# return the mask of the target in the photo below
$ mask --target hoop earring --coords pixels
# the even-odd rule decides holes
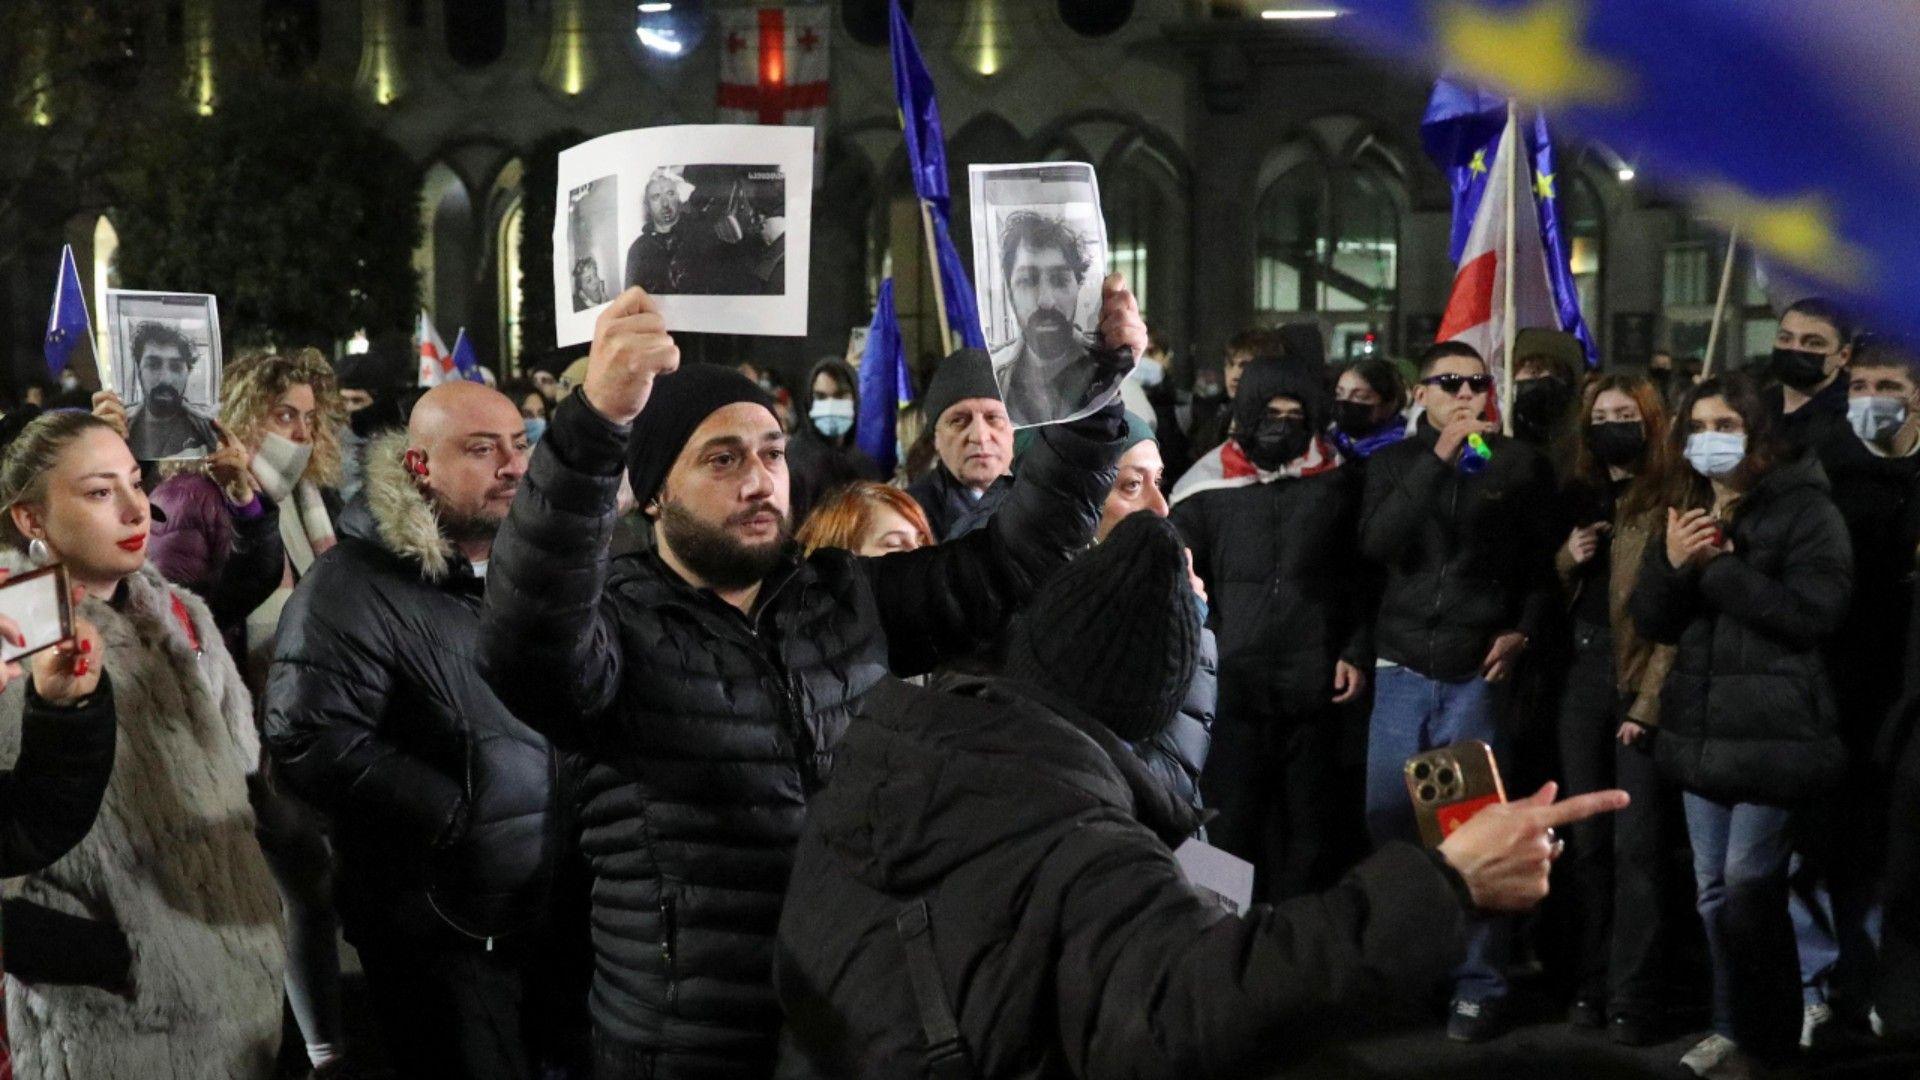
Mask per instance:
[[[29,560],[39,567],[44,567],[50,565],[56,561],[50,549],[43,538],[36,537],[31,539],[27,547],[27,553]]]

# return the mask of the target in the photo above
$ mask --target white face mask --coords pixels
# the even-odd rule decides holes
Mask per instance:
[[[1723,478],[1738,468],[1746,453],[1746,435],[1742,433],[1701,432],[1689,435],[1684,450],[1684,457],[1692,468],[1702,476],[1711,479]]]
[[[267,433],[250,464],[250,470],[260,483],[264,495],[277,504],[285,502],[302,476],[312,456],[313,446],[309,443],[297,443],[273,433]]]
[[[1164,381],[1166,372],[1165,365],[1153,359],[1144,357],[1139,360],[1134,370],[1134,376],[1143,388],[1150,389],[1158,385]]]

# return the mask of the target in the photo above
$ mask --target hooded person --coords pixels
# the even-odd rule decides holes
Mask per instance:
[[[844,744],[833,784],[813,803],[795,862],[779,931],[778,991],[785,1010],[778,1078],[966,1075],[976,1077],[1238,1076],[1275,1068],[1314,1039],[1422,995],[1462,950],[1470,905],[1524,906],[1543,894],[1551,843],[1544,830],[1561,815],[1620,803],[1617,793],[1576,806],[1545,807],[1543,797],[1483,811],[1436,852],[1390,843],[1327,893],[1235,914],[1205,883],[1190,883],[1171,849],[1191,834],[1197,815],[1140,761],[1129,744],[1151,739],[1171,722],[1194,671],[1201,626],[1177,530],[1150,512],[1136,512],[1049,582],[1013,627],[1005,678],[956,684],[944,693],[888,682],[871,693]],[[1499,899],[1479,879],[1490,865],[1467,851],[1510,847],[1532,861],[1524,888]]]
[[[1171,515],[1192,549],[1195,571],[1205,584],[1220,646],[1219,717],[1202,789],[1220,815],[1209,829],[1215,844],[1255,864],[1259,895],[1276,899],[1316,890],[1333,880],[1332,766],[1338,742],[1338,707],[1362,694],[1372,664],[1369,607],[1376,593],[1357,555],[1357,530],[1362,491],[1358,472],[1345,466],[1324,435],[1331,406],[1323,378],[1310,364],[1290,359],[1263,359],[1247,367],[1234,402],[1235,434],[1215,460],[1227,468],[1210,483],[1189,472],[1175,488]]]
[[[787,534],[787,441],[767,393],[732,368],[679,364],[679,351],[643,290],[628,291],[600,316],[585,386],[559,406],[493,549],[480,658],[492,684],[522,719],[581,757],[580,840],[593,880],[596,967],[591,998],[598,1076],[763,1077],[771,1070],[780,1012],[772,991],[773,941],[783,892],[808,802],[825,784],[853,712],[888,672],[917,675],[993,641],[1049,575],[1090,542],[1120,444],[1120,408],[1045,430],[989,525],[957,541],[873,559],[826,547],[806,556]],[[607,547],[622,470],[657,529],[654,549],[608,562]],[[1112,290],[1106,322],[1118,344],[1145,336],[1130,294]]]
[[[839,358],[829,357],[817,362],[809,374],[789,445],[789,468],[792,498],[792,518],[796,525],[804,523],[814,506],[829,492],[852,481],[884,479],[877,464],[855,444],[859,399],[857,377],[851,367]]]
[[[983,527],[1003,501],[1012,485],[1013,429],[996,380],[990,355],[985,350],[962,348],[937,365],[920,403],[936,450],[936,464],[906,489],[927,515],[937,542],[945,543]]]

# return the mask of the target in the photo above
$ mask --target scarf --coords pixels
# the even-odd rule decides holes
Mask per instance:
[[[1176,505],[1186,498],[1204,491],[1230,489],[1283,480],[1316,476],[1339,467],[1342,460],[1324,436],[1316,436],[1304,454],[1275,471],[1262,471],[1249,460],[1236,441],[1231,439],[1205,455],[1188,470],[1175,485],[1168,504]]]

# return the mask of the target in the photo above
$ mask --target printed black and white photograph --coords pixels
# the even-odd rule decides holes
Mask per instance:
[[[104,307],[109,333],[113,388],[120,396],[127,410],[128,443],[136,458],[145,461],[202,458],[217,448],[216,418],[222,366],[221,342],[216,299],[210,295],[107,289]]]
[[[618,233],[618,178],[609,174],[574,188],[568,193],[566,218],[568,234],[567,256],[570,266],[572,311],[579,312],[609,302],[619,290]]]
[[[983,328],[1009,417],[1017,428],[1073,420],[1097,410],[1118,394],[1129,368],[1106,363],[1096,350],[1101,283],[1106,273],[1106,238],[1093,167],[1079,162],[970,166],[970,193],[974,247],[974,275]]]
[[[574,147],[560,154],[560,188],[569,205],[564,248],[556,234],[556,290],[556,327],[559,346],[590,340],[597,309],[627,287],[639,286],[656,298],[670,330],[798,336],[806,332],[807,259],[788,260],[788,250],[805,251],[809,242],[813,155],[810,128],[745,125],[692,125],[619,132]],[[616,261],[608,266],[604,239],[610,219]],[[603,198],[614,204],[612,213],[599,204]]]

